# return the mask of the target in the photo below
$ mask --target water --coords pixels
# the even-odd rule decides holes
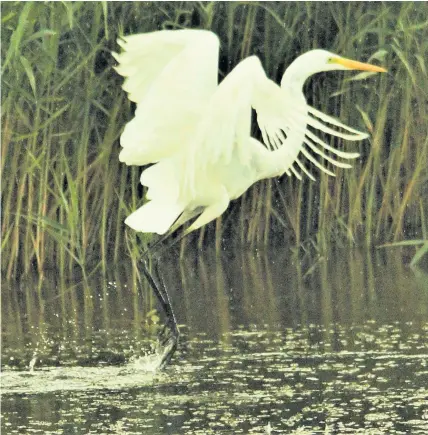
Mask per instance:
[[[2,297],[2,433],[79,434],[297,434],[327,433],[428,434],[428,274],[422,270],[405,267],[406,260],[399,251],[362,252],[354,251],[333,253],[326,258],[315,254],[295,256],[284,250],[270,250],[268,255],[257,251],[237,252],[218,258],[210,251],[187,255],[180,264],[175,257],[164,259],[161,269],[171,293],[182,333],[179,349],[170,366],[162,372],[155,369],[159,361],[154,353],[157,312],[152,312],[146,317],[150,301],[142,299],[136,288],[138,281],[131,269],[110,269],[108,279],[93,275],[86,283],[64,282],[47,276],[43,282],[24,281],[13,288],[4,287]]]

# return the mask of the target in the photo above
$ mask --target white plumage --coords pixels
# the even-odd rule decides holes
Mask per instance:
[[[357,131],[307,105],[302,90],[305,80],[316,72],[343,69],[354,69],[382,72],[383,68],[346,59],[323,50],[313,50],[297,58],[286,71],[279,86],[267,78],[258,57],[252,56],[240,62],[219,85],[217,79],[219,44],[217,36],[211,32],[202,30],[167,30],[124,37],[119,43],[124,51],[114,55],[119,64],[116,69],[125,79],[123,87],[131,100],[137,103],[135,117],[127,124],[121,137],[122,150],[119,159],[129,165],[154,164],[143,172],[140,183],[148,187],[147,203],[130,215],[125,222],[136,231],[163,233],[173,231],[188,220],[200,214],[185,232],[190,232],[204,225],[222,214],[232,200],[238,197],[255,182],[264,178],[293,174],[301,179],[300,170],[313,179],[303,163],[304,158],[329,175],[335,175],[313,156],[318,155],[337,167],[350,168],[349,164],[339,161],[335,158],[354,159],[358,154],[337,150],[320,139],[308,126],[334,136],[353,141],[367,139],[367,134]],[[250,136],[251,108],[255,109],[264,144]]]

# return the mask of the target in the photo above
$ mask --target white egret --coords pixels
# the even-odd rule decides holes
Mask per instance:
[[[335,175],[315,158],[315,154],[337,167],[350,168],[349,164],[338,160],[357,158],[359,153],[341,151],[328,144],[314,133],[314,129],[350,141],[362,140],[368,136],[309,106],[303,94],[303,86],[307,78],[318,72],[336,70],[356,70],[384,72],[384,68],[347,59],[324,50],[312,50],[294,60],[283,75],[280,86],[268,79],[258,58],[254,55],[240,62],[222,82],[218,84],[219,40],[213,32],[202,30],[166,30],[157,32],[127,36],[118,41],[123,50],[121,54],[113,54],[119,64],[115,70],[126,78],[123,87],[137,107],[134,118],[127,124],[121,137],[122,150],[119,159],[129,165],[153,165],[142,172],[141,183],[148,187],[147,202],[128,217],[125,222],[136,231],[169,234],[192,218],[196,218],[182,234],[187,234],[220,216],[227,208],[230,201],[239,197],[256,181],[266,178],[293,174],[301,179],[301,172],[313,178],[304,165],[305,159],[329,175]],[[173,316],[167,292],[146,273],[168,314]],[[264,144],[251,136],[251,108],[257,112],[257,120]],[[172,325],[174,334],[178,335],[177,325]]]
[[[305,158],[329,175],[335,175],[313,157],[317,154],[336,166],[347,168],[351,166],[334,158],[331,154],[346,159],[356,158],[359,154],[337,150],[318,138],[308,126],[338,137],[353,141],[365,139],[368,135],[349,127],[309,106],[304,97],[302,88],[307,78],[317,72],[335,70],[359,70],[381,72],[386,70],[380,67],[349,60],[324,50],[312,50],[298,57],[285,72],[280,87],[267,77],[258,58],[254,55],[244,60],[219,84],[217,80],[219,40],[213,32],[201,30],[167,30],[129,36],[118,41],[124,51],[114,55],[119,64],[117,71],[126,78],[123,88],[137,105],[135,116],[126,126],[121,138],[122,149],[119,159],[129,165],[155,164],[143,172],[140,183],[148,187],[147,203],[130,215],[125,222],[137,231],[165,234],[171,227],[175,229],[193,217],[200,215],[188,229],[187,233],[201,227],[221,215],[232,200],[237,198],[258,180],[285,174],[300,176],[296,166],[309,177],[313,178],[301,161]],[[264,144],[250,136],[251,108],[255,109]],[[331,128],[326,123],[341,128],[342,132]],[[323,148],[330,151],[330,157],[323,152]]]

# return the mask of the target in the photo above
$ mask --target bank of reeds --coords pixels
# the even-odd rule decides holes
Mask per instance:
[[[358,144],[361,157],[351,170],[339,170],[335,179],[317,173],[318,183],[285,178],[257,183],[217,221],[199,233],[199,240],[215,238],[219,248],[224,237],[230,243],[259,245],[274,241],[298,246],[309,241],[326,248],[331,240],[337,243],[388,243],[405,239],[427,239],[428,193],[428,78],[426,60],[428,56],[428,7],[425,3],[325,2],[198,2],[2,2],[2,269],[9,279],[36,269],[40,274],[52,267],[65,272],[80,268],[84,273],[124,259],[127,252],[137,259],[140,243],[148,240],[126,229],[123,222],[127,214],[141,204],[144,192],[139,184],[140,168],[130,168],[118,162],[119,136],[133,109],[120,87],[122,80],[112,69],[114,62],[110,51],[117,50],[116,39],[118,35],[172,28],[191,27],[212,29],[221,38],[220,76],[224,76],[244,57],[254,53],[260,57],[268,75],[278,82],[287,64],[300,53],[318,46],[365,62],[374,54],[390,72],[359,81],[350,73],[320,74],[307,85],[306,94],[311,104],[353,126],[371,132],[371,140]],[[354,151],[353,144],[342,144],[346,149]]]

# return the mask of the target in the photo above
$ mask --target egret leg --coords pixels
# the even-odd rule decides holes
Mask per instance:
[[[159,272],[157,259],[154,260],[153,265],[153,272],[150,271],[146,259],[142,260],[142,270],[154,292],[167,318],[167,320],[159,335],[159,344],[162,349],[162,359],[160,365],[160,369],[166,366],[171,359],[177,348],[179,336],[179,330],[176,319],[168,293],[164,283]],[[171,333],[167,333],[168,329]]]
[[[167,233],[158,238],[156,241],[149,245],[149,247],[143,252],[142,257],[141,256],[142,261],[146,261],[148,257],[152,256],[161,250],[161,246],[162,242],[163,242],[170,237],[171,233],[172,232],[167,232]]]
[[[141,258],[146,258],[152,255],[156,255],[160,258],[160,253],[170,248],[183,238],[183,237],[189,233],[184,232],[176,238],[169,244],[162,248],[160,245],[167,239],[169,239],[174,232],[181,226],[189,220],[201,213],[203,209],[199,208],[189,212],[185,211],[177,220],[172,226],[170,230],[165,234],[158,238],[155,242],[151,244],[143,254]]]
[[[162,252],[170,248],[181,240],[186,234],[182,233],[165,246],[159,244],[167,238],[161,237],[143,254],[142,261],[142,270],[154,292],[165,314],[167,320],[159,334],[159,344],[162,350],[162,359],[160,364],[160,368],[164,368],[170,361],[178,346],[179,334],[179,330],[175,315],[167,289],[159,270],[159,264]],[[152,272],[148,264],[148,256],[151,255],[152,265]]]
[[[167,318],[167,320],[159,335],[159,343],[162,348],[162,358],[160,366],[162,368],[166,366],[170,361],[177,348],[179,336],[179,330],[168,292],[164,282],[159,271],[159,264],[162,253],[171,248],[180,241],[191,231],[203,225],[206,221],[210,221],[217,215],[223,212],[228,203],[228,199],[213,207],[208,207],[208,213],[202,214],[190,228],[184,231],[176,237],[169,243],[162,245],[163,242],[180,226],[187,221],[201,212],[200,210],[195,210],[182,216],[167,234],[163,235],[151,245],[143,254],[141,259],[142,263],[142,270],[160,303]],[[148,258],[150,255],[153,267],[151,272],[148,264]]]

